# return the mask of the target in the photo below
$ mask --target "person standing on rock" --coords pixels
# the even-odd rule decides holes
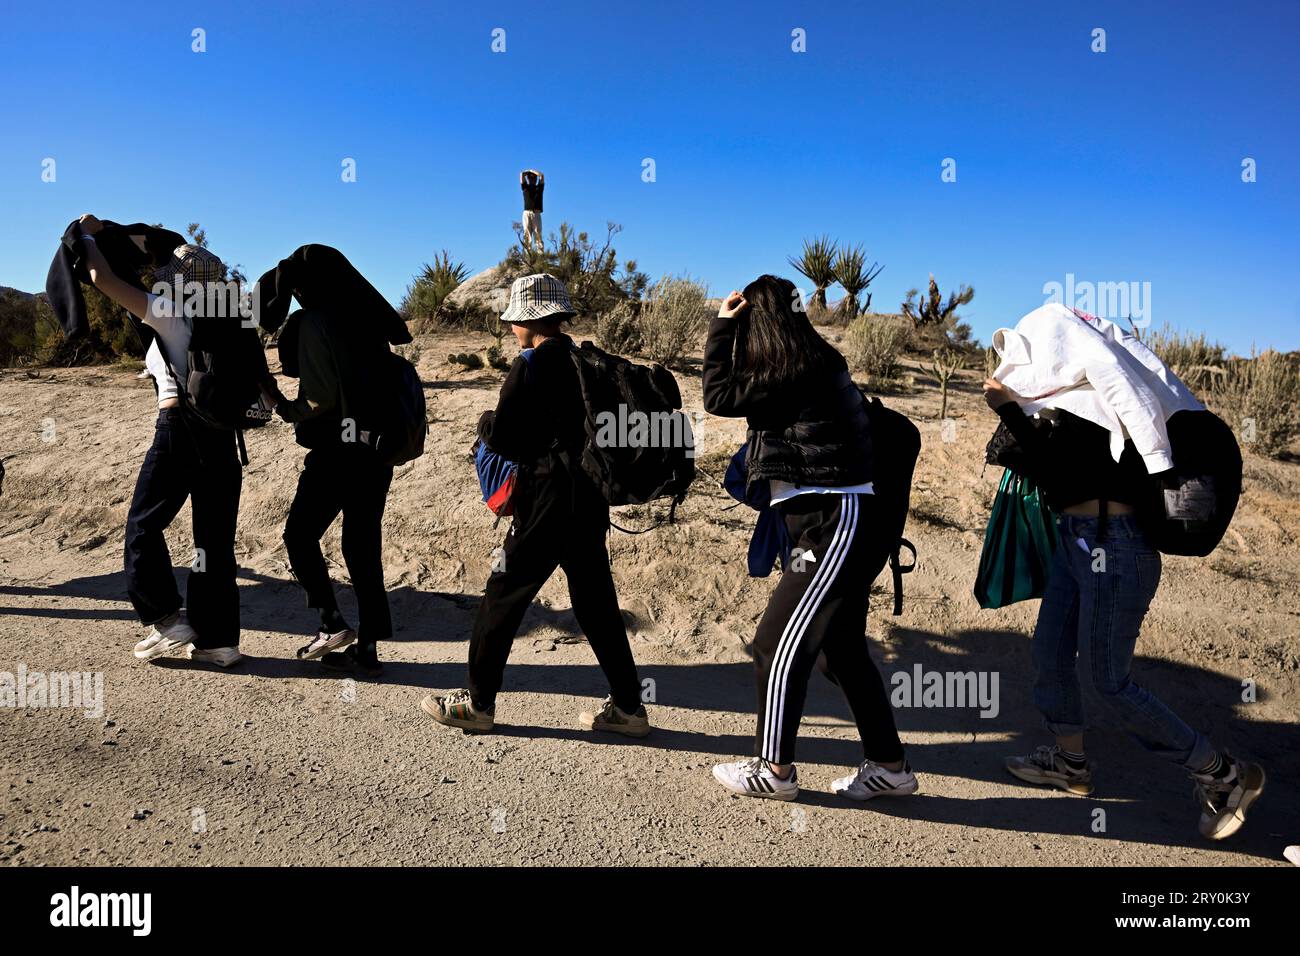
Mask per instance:
[[[533,169],[527,169],[520,172],[520,181],[524,204],[522,225],[525,247],[530,249],[535,245],[538,251],[544,248],[544,243],[541,220],[543,205],[543,194],[545,183],[544,173]]]
[[[600,490],[579,466],[564,463],[581,461],[587,414],[576,366],[570,354],[575,346],[561,325],[574,314],[564,283],[549,274],[536,274],[515,280],[503,321],[510,323],[524,354],[516,358],[501,389],[496,409],[484,413],[478,425],[479,437],[490,449],[519,466],[512,498],[513,522],[493,567],[474,623],[469,651],[468,688],[424,698],[420,707],[440,724],[483,733],[494,728],[495,706],[511,647],[530,603],[558,567],[564,569],[575,616],[610,685],[611,693],[598,711],[579,714],[580,727],[638,737],[648,735],[650,726],[613,579],[605,540],[610,524],[609,507]]]
[[[748,484],[778,511],[794,548],[759,624],[753,643],[758,706],[755,757],[713,767],[714,778],[730,792],[753,797],[792,801],[799,795],[794,746],[813,667],[819,661],[847,698],[860,733],[865,758],[856,772],[833,782],[834,792],[854,800],[915,793],[919,784],[906,760],[880,673],[868,653],[866,627],[870,586],[887,561],[893,543],[876,533],[878,506],[872,483],[873,465],[870,423],[863,395],[853,383],[842,355],[818,334],[797,304],[797,288],[787,279],[765,275],[727,296],[710,326],[705,347],[702,384],[705,410],[714,415],[746,418],[750,430],[746,461]]]

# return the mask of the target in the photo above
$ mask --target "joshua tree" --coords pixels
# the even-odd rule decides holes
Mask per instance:
[[[813,283],[814,289],[811,304],[822,309],[826,308],[826,288],[836,280],[835,268],[837,243],[824,235],[811,240],[804,240],[802,254],[798,257],[788,257],[789,264]]]
[[[859,297],[884,268],[874,261],[869,267],[866,263],[866,256],[861,246],[851,246],[840,250],[835,258],[832,270],[834,278],[844,289],[847,294],[841,305],[845,318],[850,320],[856,317],[862,308],[869,309],[872,296],[868,295],[864,306],[859,301]]]
[[[940,420],[947,419],[948,391],[949,382],[958,369],[962,368],[962,356],[956,351],[945,348],[935,350],[932,354],[933,359],[930,370],[940,385],[941,391],[941,409]]]
[[[944,328],[950,321],[955,320],[957,308],[970,302],[974,295],[974,288],[963,285],[955,292],[950,293],[945,305],[943,301],[936,280],[931,273],[927,296],[918,302],[914,301],[920,292],[915,288],[908,291],[901,307],[902,313],[913,322],[914,327],[932,326],[938,328]]]

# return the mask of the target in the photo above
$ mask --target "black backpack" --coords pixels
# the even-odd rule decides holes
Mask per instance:
[[[419,457],[424,453],[427,430],[426,406],[423,385],[413,364],[398,353],[388,351],[377,377],[387,390],[375,423],[375,428],[366,433],[365,440],[374,450],[383,464],[393,466],[404,464]]]
[[[910,493],[915,464],[919,456],[921,443],[919,430],[906,416],[883,405],[878,398],[866,399],[866,409],[870,420],[873,463],[872,488],[880,507],[879,535],[890,543],[888,562],[892,572],[894,596],[893,615],[901,615],[903,598],[902,575],[915,569],[916,547],[903,535],[910,505]],[[904,548],[911,552],[912,562],[906,566],[901,563],[901,553]]]
[[[186,410],[208,427],[236,431],[241,461],[247,466],[248,460],[242,434],[245,430],[265,426],[272,419],[272,411],[263,406],[260,385],[268,373],[263,347],[255,327],[245,326],[238,317],[197,317],[191,317],[191,336],[187,355],[188,371],[185,376],[179,375],[174,363],[165,355],[179,385],[179,396]],[[163,350],[163,342],[158,338],[159,349]]]
[[[675,377],[661,365],[644,366],[605,352],[588,341],[572,350],[586,411],[586,437],[580,461],[581,470],[594,482],[610,505],[642,504],[658,498],[672,498],[668,521],[672,520],[677,505],[683,500],[695,476],[694,441],[689,418],[681,410],[681,395]]]
[[[1167,420],[1166,428],[1174,462],[1174,468],[1153,477],[1151,495],[1147,505],[1139,510],[1139,519],[1152,546],[1164,554],[1206,556],[1215,549],[1226,532],[1235,511],[1242,490],[1242,457],[1234,432],[1221,418],[1207,410],[1178,411]]]

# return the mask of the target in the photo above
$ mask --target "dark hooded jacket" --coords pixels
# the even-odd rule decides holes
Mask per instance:
[[[736,323],[716,317],[710,325],[704,353],[703,388],[705,410],[714,415],[746,418],[749,430],[746,460],[748,485],[776,479],[800,486],[843,487],[873,480],[871,431],[863,394],[854,384],[841,357],[833,374],[820,374],[773,388],[757,387],[734,362]]]
[[[182,236],[169,230],[138,223],[123,226],[111,221],[104,221],[103,228],[95,237],[95,241],[112,271],[122,279],[144,290],[141,273],[166,264],[176,247],[187,242]],[[66,229],[47,275],[46,290],[50,305],[68,338],[74,339],[88,332],[88,319],[81,284],[91,284],[78,221],[73,221]],[[132,316],[132,322],[146,350],[154,337],[152,330]]]

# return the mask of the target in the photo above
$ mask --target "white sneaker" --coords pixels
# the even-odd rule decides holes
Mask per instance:
[[[355,631],[349,628],[332,634],[320,630],[314,639],[295,653],[299,660],[316,660],[322,658],[326,653],[343,649],[356,640],[357,636]]]
[[[1193,795],[1202,810],[1199,825],[1201,835],[1213,840],[1223,839],[1235,833],[1244,824],[1247,810],[1264,791],[1266,780],[1265,772],[1259,765],[1238,761],[1225,754],[1225,759],[1231,761],[1232,769],[1226,780],[1192,773],[1194,784]]]
[[[229,667],[244,659],[237,647],[227,647],[208,649],[200,649],[190,645],[187,649],[186,656],[190,661],[214,664],[221,667]]]
[[[156,623],[151,629],[148,635],[134,647],[134,656],[141,660],[151,660],[176,651],[190,644],[198,636],[182,616],[171,624],[160,627]]]
[[[857,772],[833,781],[832,788],[836,794],[851,799],[863,801],[880,796],[907,795],[915,793],[919,787],[918,780],[905,761],[901,771],[891,771],[869,760],[864,760]]]
[[[762,757],[755,757],[735,762],[718,764],[711,770],[716,780],[727,789],[737,794],[754,797],[787,801],[795,800],[798,795],[797,768],[792,768],[788,778],[782,779],[773,772],[769,763]]]

